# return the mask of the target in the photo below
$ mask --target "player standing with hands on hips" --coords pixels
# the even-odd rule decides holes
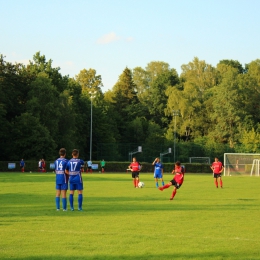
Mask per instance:
[[[154,169],[154,177],[156,185],[156,188],[159,188],[158,179],[160,179],[162,184],[162,186],[164,186],[163,175],[163,167],[162,163],[161,163],[159,158],[155,158],[154,162],[151,164],[155,166]]]
[[[224,168],[224,167],[217,157],[215,157],[215,160],[210,167],[213,171],[214,178],[215,180],[215,185],[217,189],[218,187],[218,180],[220,180],[220,185],[222,189],[223,187],[223,183],[221,177],[221,173],[223,172]]]
[[[137,161],[135,157],[133,157],[132,162],[129,166],[130,170],[131,168],[133,183],[135,188],[138,188],[139,178],[139,173],[141,169],[141,167],[142,167],[140,163],[138,162]]]
[[[75,148],[72,152],[72,156],[73,158],[68,161],[66,169],[66,173],[69,174],[70,192],[69,203],[70,201],[70,207],[71,211],[74,211],[74,193],[76,189],[78,192],[78,210],[82,212],[83,192],[83,181],[81,171],[81,167],[84,166],[84,161],[78,158],[79,156],[79,151]]]
[[[159,190],[163,191],[165,189],[171,187],[169,186],[174,186],[173,192],[172,193],[172,197],[171,195],[170,200],[173,200],[177,192],[177,188],[178,189],[181,187],[184,180],[184,175],[185,171],[184,168],[178,160],[175,164],[175,167],[173,171],[172,170],[172,174],[175,174],[174,178],[167,184],[162,187],[159,187]]]

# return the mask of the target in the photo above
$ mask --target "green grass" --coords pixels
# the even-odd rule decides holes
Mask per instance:
[[[144,189],[134,189],[130,174],[84,174],[84,191],[83,212],[74,211],[60,212],[55,211],[55,176],[51,173],[42,174],[0,173],[0,259],[55,259],[59,260],[74,259],[107,259],[112,260],[131,259],[206,259],[260,259],[260,177],[223,177],[224,189],[216,189],[211,174],[205,175],[187,174],[183,185],[178,191],[174,200],[169,200],[173,188],[166,189],[162,192],[156,189],[152,174],[141,174],[141,179],[145,184]],[[165,181],[168,182],[172,176],[165,174]],[[74,202],[77,209],[77,194]]]

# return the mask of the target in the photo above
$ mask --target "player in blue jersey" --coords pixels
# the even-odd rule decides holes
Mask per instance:
[[[66,154],[66,150],[65,148],[61,148],[59,151],[60,158],[58,158],[55,162],[56,183],[56,208],[58,212],[60,209],[60,195],[62,195],[62,205],[63,211],[66,211],[67,209],[67,200],[66,195],[68,188],[68,174],[65,173],[65,171],[67,164],[68,160],[65,158]]]
[[[154,169],[154,176],[156,187],[157,188],[159,188],[158,179],[160,179],[162,183],[162,186],[164,186],[163,175],[163,167],[162,163],[161,163],[159,158],[155,158],[154,162],[151,164],[155,166]]]
[[[69,175],[70,191],[70,195],[69,199],[70,203],[70,208],[73,212],[74,210],[74,193],[76,189],[78,192],[78,210],[82,212],[83,192],[83,181],[81,171],[81,167],[84,167],[84,161],[78,158],[79,156],[79,151],[75,148],[72,152],[72,156],[73,158],[69,160],[66,169],[66,171]]]
[[[21,173],[22,172],[24,172],[25,167],[25,163],[23,159],[21,159],[20,164]]]

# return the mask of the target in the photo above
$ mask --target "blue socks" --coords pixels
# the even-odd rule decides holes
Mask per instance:
[[[79,194],[78,197],[78,208],[81,209],[82,209],[82,206],[83,198],[82,194]]]
[[[73,194],[70,194],[69,196],[70,208],[73,209],[74,209],[73,202],[74,198],[73,200]]]
[[[65,211],[67,208],[67,199],[66,198],[62,198],[62,206]]]
[[[55,199],[56,203],[56,209],[60,209],[60,197],[56,197],[56,201]]]

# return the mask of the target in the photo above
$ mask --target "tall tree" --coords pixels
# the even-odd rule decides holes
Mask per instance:
[[[119,142],[128,142],[132,141],[130,136],[126,136],[127,131],[126,130],[127,124],[135,118],[136,112],[136,105],[138,101],[135,89],[137,89],[133,81],[132,77],[132,73],[129,68],[125,68],[123,72],[119,77],[117,82],[114,86],[112,90],[112,103],[114,112],[114,116],[116,124],[119,134],[120,138]]]
[[[87,70],[85,69],[84,69],[80,71],[80,72],[75,78],[76,82],[78,82],[82,88],[82,93],[97,92],[101,93],[101,87],[103,87],[102,79],[100,75],[96,75],[96,70],[92,69]]]
[[[167,115],[172,115],[173,110],[180,110],[181,118],[178,118],[178,133],[188,139],[192,136],[194,138],[198,136],[202,136],[207,135],[210,120],[204,103],[207,99],[207,90],[213,87],[216,83],[216,73],[215,68],[208,64],[204,61],[200,61],[196,56],[193,61],[187,64],[182,66],[181,83],[184,86],[176,86],[176,88],[168,88],[166,93],[168,97],[167,110]],[[169,128],[173,129],[175,119],[174,116]],[[187,138],[187,133],[189,133],[189,138]]]

